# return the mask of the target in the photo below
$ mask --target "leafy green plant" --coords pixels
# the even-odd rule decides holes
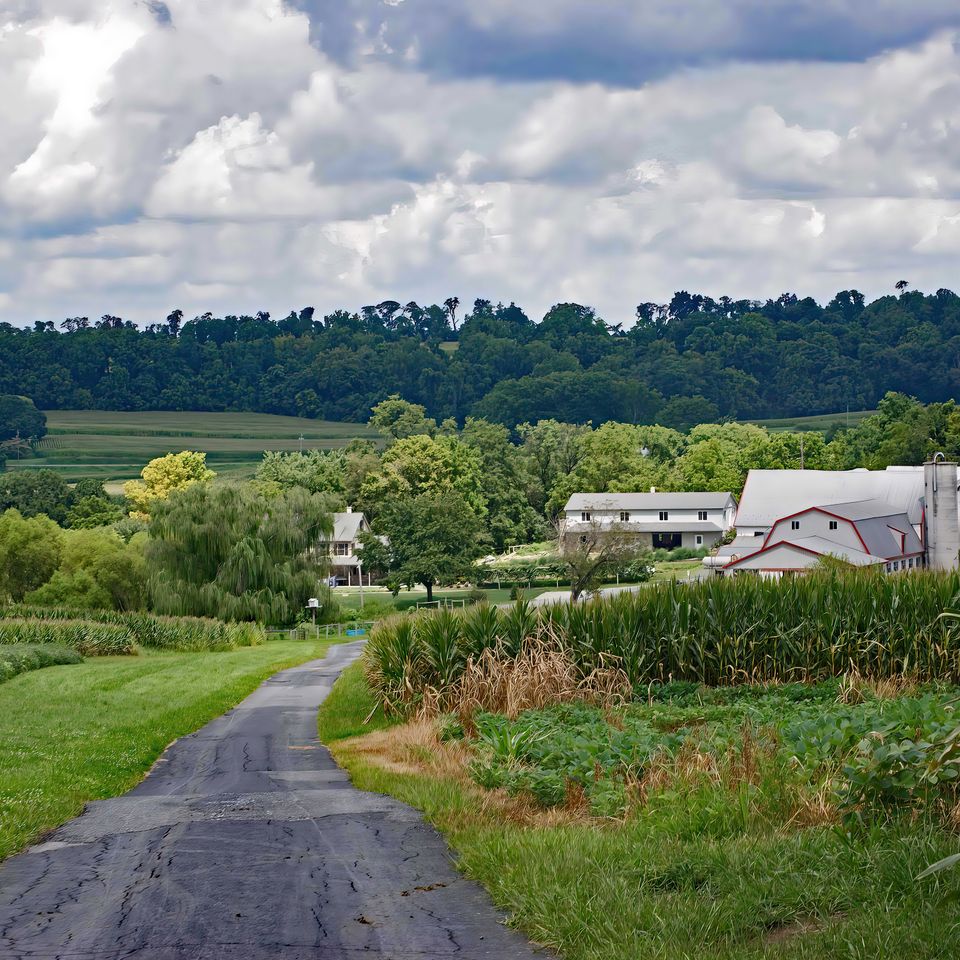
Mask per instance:
[[[8,646],[0,646],[0,683],[19,674],[49,666],[76,664],[83,662],[83,658],[77,651],[61,645],[49,644],[16,643]]]

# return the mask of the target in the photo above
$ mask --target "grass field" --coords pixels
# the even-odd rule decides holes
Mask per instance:
[[[8,469],[49,467],[71,481],[84,477],[95,477],[108,481],[121,481],[136,477],[146,462],[155,457],[187,449],[206,452],[209,465],[219,473],[250,475],[266,450],[330,449],[343,446],[356,437],[377,440],[377,433],[364,425],[249,413],[59,411],[46,411],[48,434],[40,444],[37,458],[8,462]]]
[[[763,693],[716,707],[694,701],[682,709],[635,704],[606,718],[597,709],[598,740],[587,727],[568,730],[574,742],[558,752],[542,736],[567,735],[566,723],[526,739],[527,746],[574,763],[585,749],[596,749],[599,762],[613,751],[617,739],[658,720],[668,732],[682,719],[697,730],[729,737],[729,753],[720,753],[716,775],[693,750],[671,776],[664,765],[662,781],[650,780],[628,817],[592,816],[575,792],[559,808],[543,810],[523,796],[478,786],[475,750],[456,741],[439,741],[436,726],[426,722],[398,726],[379,713],[357,663],[342,675],[320,712],[319,733],[359,788],[390,794],[420,809],[452,844],[461,870],[487,887],[495,901],[528,937],[555,950],[563,960],[879,960],[932,960],[960,955],[960,927],[955,900],[960,891],[960,873],[952,871],[918,882],[917,876],[928,864],[957,850],[957,838],[939,822],[923,816],[883,819],[851,833],[818,807],[817,797],[789,767],[779,766],[754,741],[755,753],[736,745],[754,711],[777,720],[795,710],[774,687],[768,704]],[[513,733],[495,742],[511,751],[524,741]]]
[[[145,653],[138,656],[93,658],[79,665],[47,667],[0,683],[0,860],[9,855],[80,812],[87,801],[120,795],[138,782],[169,743],[225,712],[276,671],[324,655],[326,642],[276,640],[257,647],[221,653]]]
[[[752,423],[764,427],[773,432],[800,432],[813,431],[826,432],[839,427],[855,427],[861,420],[874,415],[876,411],[847,411],[830,414],[788,418],[742,421]]]

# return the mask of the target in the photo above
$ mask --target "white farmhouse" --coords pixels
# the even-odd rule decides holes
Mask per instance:
[[[672,493],[652,491],[648,493],[576,493],[571,496],[565,507],[561,528],[561,544],[568,543],[570,538],[586,531],[607,528],[636,535],[638,543],[656,549],[673,549],[681,546],[696,550],[714,545],[726,530],[732,528],[738,503],[731,493],[693,492]]]
[[[362,564],[360,546],[360,533],[370,531],[370,526],[363,513],[350,510],[333,514],[333,533],[331,539],[324,544],[330,558],[331,576],[336,578],[338,585],[359,585],[362,574]]]

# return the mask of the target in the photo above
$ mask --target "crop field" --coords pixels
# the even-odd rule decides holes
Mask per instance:
[[[254,413],[59,411],[46,411],[48,434],[39,445],[36,458],[8,462],[8,469],[50,468],[72,481],[88,476],[115,482],[135,478],[149,459],[185,449],[206,452],[209,465],[220,474],[251,475],[265,450],[331,449],[344,446],[355,438],[377,439],[377,434],[365,425]]]
[[[470,663],[488,653],[518,658],[530,647],[566,658],[576,672],[575,684],[614,665],[625,686],[635,689],[676,680],[715,685],[749,682],[820,681],[854,671],[878,678],[907,676],[920,681],[960,683],[960,574],[924,572],[905,577],[885,577],[872,574],[824,574],[781,583],[744,578],[711,580],[688,584],[677,581],[653,584],[643,590],[573,606],[565,604],[535,609],[522,602],[505,611],[485,605],[413,619],[399,617],[383,621],[373,632],[367,651],[370,682],[388,708],[405,710],[429,695],[456,704]]]
[[[800,432],[817,431],[825,433],[833,429],[847,427],[854,428],[862,420],[875,414],[874,410],[866,411],[846,411],[830,414],[773,419],[744,421],[763,427],[772,432]]]
[[[959,955],[960,935],[956,914],[960,870],[927,871],[955,853],[960,753],[956,687],[868,681],[852,675],[816,683],[710,687],[675,681],[625,699],[608,691],[567,688],[556,663],[542,652],[508,680],[506,695],[480,708],[466,697],[447,711],[410,719],[380,711],[359,663],[343,674],[320,711],[320,734],[357,785],[414,804],[446,835],[465,874],[483,883],[513,925],[566,960],[835,960],[926,960]],[[476,688],[510,670],[505,658]]]

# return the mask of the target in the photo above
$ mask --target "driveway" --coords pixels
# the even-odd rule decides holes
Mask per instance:
[[[123,797],[90,803],[83,815],[59,828],[42,843],[0,865],[0,956],[7,960],[50,958],[77,960],[354,960],[361,957],[424,960],[444,958],[526,960],[543,956],[505,926],[483,890],[458,875],[443,839],[411,808],[389,798],[355,789],[317,740],[316,711],[342,669],[360,655],[360,643],[333,647],[327,657],[275,675],[232,711],[170,746],[145,780]]]

